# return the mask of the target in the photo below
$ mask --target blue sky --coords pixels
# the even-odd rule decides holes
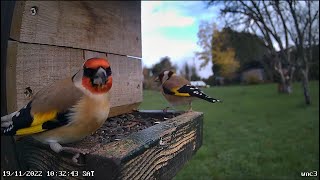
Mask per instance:
[[[180,67],[186,62],[190,65],[194,65],[197,67],[200,76],[206,78],[212,75],[211,67],[211,63],[205,68],[200,70],[199,68],[201,61],[197,60],[194,55],[196,51],[201,51],[201,48],[197,44],[198,39],[197,35],[199,26],[201,21],[212,21],[217,19],[219,11],[217,7],[206,7],[207,2],[201,1],[141,1],[142,41],[142,61],[144,66],[149,67],[159,62],[161,57],[168,56],[171,58],[172,63]]]

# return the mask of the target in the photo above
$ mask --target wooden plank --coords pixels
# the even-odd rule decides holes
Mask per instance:
[[[11,23],[10,33],[10,37],[14,39],[20,39],[20,32],[22,20],[22,17],[24,13],[24,10],[26,1],[17,1],[15,4],[14,8],[13,15]]]
[[[115,55],[111,54],[107,54],[107,57],[110,62],[112,71],[113,81],[114,82],[112,88],[110,92],[112,97],[111,102],[112,106],[120,106],[129,104],[138,103],[142,102],[143,98],[143,92],[142,94],[143,88],[142,83],[143,79],[142,70],[142,65],[141,60],[133,59],[128,58],[124,56]]]
[[[91,51],[84,50],[84,59],[95,58],[103,58],[107,59],[107,55],[106,53],[102,53]]]
[[[6,76],[6,86],[7,108],[7,112],[8,114],[13,112],[17,110],[17,106],[16,101],[17,97],[16,80],[16,72],[17,48],[17,43],[12,41],[8,41],[7,57]]]
[[[83,56],[83,51],[76,49],[44,45],[30,44],[9,41],[11,42],[8,44],[16,44],[8,47],[8,51],[12,55],[10,59],[10,63],[16,61],[16,66],[12,65],[10,70],[12,77],[10,77],[10,82],[16,82],[15,85],[10,86],[8,90],[11,94],[10,97],[12,98],[8,104],[13,104],[14,110],[22,108],[31,98],[26,97],[24,93],[26,88],[30,87],[34,94],[42,88],[58,80],[71,76],[78,71],[84,61]],[[16,93],[16,98],[14,97]]]
[[[30,99],[23,94],[28,86],[35,93],[45,86],[58,80],[72,75],[77,72],[83,63],[85,58],[98,57],[106,57],[107,54],[62,47],[23,43],[10,41],[8,51],[10,55],[9,62],[11,63],[9,67],[7,73],[10,77],[9,85],[7,85],[9,94],[6,96],[11,99],[8,102],[8,106],[13,111],[23,107]],[[112,70],[113,82],[113,86],[111,90],[111,106],[116,108],[112,109],[116,112],[110,114],[116,114],[130,112],[138,106],[142,101],[142,75],[141,60],[129,59],[123,56],[108,54],[108,59],[110,62]]]
[[[202,143],[203,114],[199,112],[189,112],[163,122],[132,134],[125,138],[119,141],[115,141],[107,144],[98,141],[94,138],[89,138],[73,146],[77,147],[86,148],[100,144],[101,148],[96,151],[81,158],[81,162],[86,164],[81,167],[71,165],[68,154],[57,154],[45,146],[29,139],[25,139],[18,142],[19,152],[19,158],[24,170],[32,169],[46,171],[49,169],[55,171],[63,170],[68,172],[73,171],[94,171],[94,179],[171,179],[196,152],[201,147]],[[76,179],[85,179],[80,174]],[[58,179],[62,179],[62,177],[54,177]],[[73,177],[67,177],[69,180]],[[151,117],[153,113],[149,113]]]
[[[108,117],[112,117],[123,114],[128,113],[130,113],[136,110],[137,110],[137,109],[141,103],[142,102],[138,102],[138,103],[129,104],[120,106],[111,107],[110,112]]]
[[[202,123],[203,118],[202,113],[196,112],[192,112],[190,113],[186,113],[171,119],[163,123],[156,125],[132,135],[122,141],[110,143],[92,154],[92,155],[88,157],[88,161],[92,157],[103,157],[112,159],[119,163],[120,169],[117,179],[171,179],[201,146],[202,142]],[[97,167],[95,171],[102,173],[102,167]]]
[[[15,11],[15,18],[12,20],[14,25],[11,31],[11,38],[19,41],[33,43],[45,44],[69,47],[126,55],[129,55],[141,57],[141,5],[140,1],[26,1],[17,4]],[[30,9],[36,6],[38,10],[36,15],[32,15]]]

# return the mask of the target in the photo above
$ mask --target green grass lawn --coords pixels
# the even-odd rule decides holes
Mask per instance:
[[[188,163],[187,163],[174,179],[178,180],[193,179],[197,180],[206,179],[289,179],[311,179],[309,178],[302,178],[299,174],[303,171],[318,171],[318,179],[319,175],[319,81],[310,82],[310,91],[312,99],[312,105],[307,107],[304,103],[303,94],[300,82],[293,85],[293,92],[291,95],[277,94],[276,84],[266,84],[262,85],[218,87],[203,89],[207,94],[223,100],[223,103],[211,104],[205,101],[200,100],[193,102],[193,110],[204,112],[204,120],[203,145]],[[159,92],[146,90],[144,93],[144,100],[139,109],[162,109],[167,105],[165,99],[161,96]]]

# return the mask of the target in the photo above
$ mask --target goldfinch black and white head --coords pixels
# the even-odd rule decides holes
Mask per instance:
[[[160,81],[162,83],[166,81],[171,78],[171,77],[174,73],[175,72],[168,70],[164,70],[166,71],[161,72],[156,79],[156,81]]]

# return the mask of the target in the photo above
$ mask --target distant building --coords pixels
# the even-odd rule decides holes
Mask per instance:
[[[203,81],[191,81],[191,83],[190,81],[191,85],[198,87],[208,87],[208,85]]]
[[[247,70],[243,72],[242,73],[241,78],[242,82],[249,84],[253,84],[260,83],[265,81],[265,74],[264,69],[260,68],[254,68],[252,69]]]
[[[215,78],[215,85],[221,86],[225,84],[225,78],[223,77],[218,76],[216,77]]]

